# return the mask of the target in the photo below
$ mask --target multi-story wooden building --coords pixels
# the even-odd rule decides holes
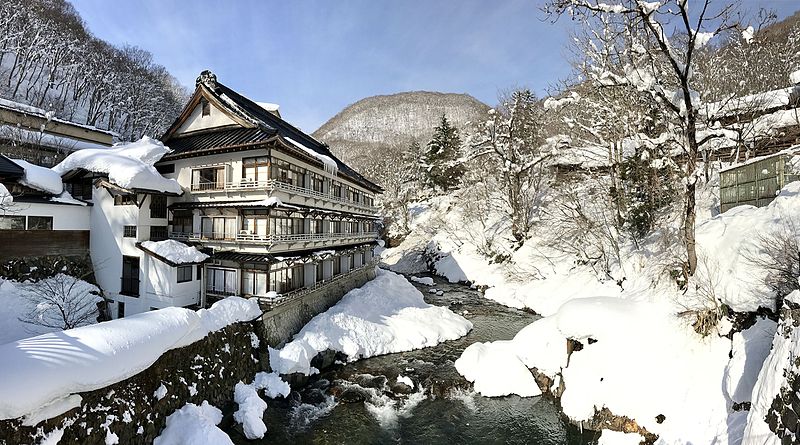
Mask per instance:
[[[354,273],[372,264],[374,244],[379,234],[374,195],[383,190],[337,159],[326,146],[283,120],[273,107],[260,105],[237,93],[216,80],[215,75],[205,70],[198,78],[195,91],[188,104],[161,140],[173,150],[155,165],[164,177],[176,180],[184,191],[182,196],[168,199],[168,214],[161,229],[166,237],[195,245],[212,255],[205,265],[201,294],[202,304],[231,295],[255,296],[272,305],[287,301],[293,296],[319,288],[343,275]]]

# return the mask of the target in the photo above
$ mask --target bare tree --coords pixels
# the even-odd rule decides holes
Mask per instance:
[[[590,0],[551,0],[544,9],[556,17],[567,14],[581,23],[586,31],[586,58],[597,71],[596,80],[606,84],[628,84],[653,96],[660,106],[659,110],[668,121],[676,136],[675,141],[683,154],[684,209],[682,233],[686,252],[685,275],[692,276],[697,268],[697,259],[695,229],[696,209],[696,188],[698,176],[698,163],[701,159],[701,146],[716,135],[701,136],[699,122],[699,94],[693,78],[696,53],[715,36],[738,27],[739,23],[734,20],[734,3],[712,8],[711,0],[692,2],[673,0],[647,2],[640,0],[624,0],[611,4]]]
[[[23,295],[29,306],[26,312],[18,318],[22,322],[54,329],[70,329],[90,324],[96,321],[99,313],[97,304],[102,300],[96,287],[78,278],[60,273],[54,276],[26,285]]]

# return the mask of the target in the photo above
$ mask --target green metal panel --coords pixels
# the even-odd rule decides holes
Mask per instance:
[[[728,187],[720,189],[720,202],[725,204],[732,203],[738,203],[737,187]]]
[[[736,182],[736,170],[729,170],[720,173],[720,186],[723,188],[735,186]]]
[[[756,197],[756,188],[754,182],[749,182],[751,183],[739,184],[737,188],[738,190],[738,201],[740,202],[754,200]]]
[[[755,164],[750,164],[737,169],[736,168],[737,176],[737,183],[741,184],[754,181],[755,179]]]

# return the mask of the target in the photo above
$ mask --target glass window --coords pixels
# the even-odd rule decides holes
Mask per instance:
[[[220,239],[231,240],[236,238],[236,217],[203,217],[201,220],[201,225],[202,237],[208,239]]]
[[[183,211],[175,211],[172,224],[173,226],[173,232],[184,234],[189,234],[193,232],[193,216],[191,212]]]
[[[323,281],[324,274],[323,267],[324,262],[319,262],[315,265],[316,271],[316,282],[319,282],[318,283]]]
[[[124,226],[123,229],[123,237],[130,238],[136,238],[137,236],[137,226]]]
[[[333,262],[332,273],[335,276],[340,274],[341,272],[341,258],[337,256],[332,259]]]
[[[235,295],[236,291],[236,271],[228,269],[208,268],[206,282],[207,280],[207,292],[215,294],[226,295]]]
[[[177,282],[180,283],[192,281],[193,272],[193,268],[190,264],[185,266],[177,266]]]
[[[243,182],[263,182],[269,180],[269,169],[270,163],[268,157],[254,157],[252,158],[243,158],[242,163],[243,163],[242,176]]]
[[[163,195],[151,195],[150,207],[150,218],[167,218],[167,197]]]
[[[118,318],[124,318],[125,314],[125,303],[123,302],[118,302],[117,305],[118,314]]]
[[[167,226],[150,226],[150,241],[162,241],[168,239],[168,231]]]
[[[133,205],[137,205],[136,196],[131,194],[132,195],[114,195],[114,205],[117,206]]]
[[[268,287],[267,283],[268,275],[265,271],[258,271],[246,270],[242,272],[242,293],[246,295],[261,296],[265,296],[268,291]]]
[[[0,216],[0,230],[25,230],[26,222],[24,216]]]
[[[28,230],[53,230],[53,217],[49,216],[28,216]]]
[[[192,190],[196,191],[209,190],[219,190],[224,188],[225,180],[225,170],[223,166],[214,167],[197,169],[192,170]]]

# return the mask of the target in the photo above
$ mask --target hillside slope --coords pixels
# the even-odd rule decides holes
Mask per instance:
[[[414,139],[424,146],[443,114],[459,128],[463,127],[482,118],[490,107],[467,94],[445,93],[417,91],[368,97],[348,106],[320,127],[313,135],[318,139],[329,144],[336,155],[373,179],[379,174],[367,162],[386,150],[405,149]]]

